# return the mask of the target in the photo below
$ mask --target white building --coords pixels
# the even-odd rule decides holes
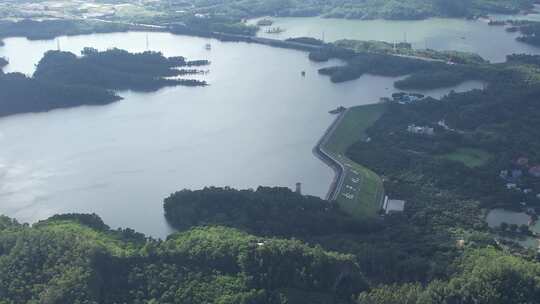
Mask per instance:
[[[403,212],[405,207],[406,202],[404,200],[400,200],[390,199],[386,196],[383,205],[383,209],[385,213],[385,214],[389,214],[399,212]]]
[[[426,126],[417,126],[413,124],[412,124],[408,126],[407,131],[414,134],[431,135],[429,136],[434,135],[434,128]]]
[[[515,189],[517,188],[517,184],[513,183],[507,183],[506,186],[506,188],[510,190],[511,189]]]

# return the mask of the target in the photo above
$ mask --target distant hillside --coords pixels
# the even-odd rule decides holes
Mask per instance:
[[[7,37],[23,36],[31,40],[44,39],[51,39],[59,36],[68,35],[77,35],[97,33],[123,32],[136,29],[138,27],[115,23],[108,23],[92,21],[72,20],[48,20],[42,21],[26,20],[22,20],[18,22],[4,21],[0,21],[0,38]],[[2,45],[0,41],[0,46]]]
[[[223,14],[240,18],[269,15],[284,16],[314,16],[321,15],[326,17],[360,19],[373,19],[377,18],[390,19],[421,19],[434,16],[455,17],[466,17],[491,13],[515,13],[532,7],[534,0],[414,0],[407,1],[393,0],[346,0],[342,1],[334,0],[327,1],[307,0],[250,0],[246,1],[234,0],[221,0],[209,2],[204,0],[195,0],[192,10],[199,13],[210,13]]]

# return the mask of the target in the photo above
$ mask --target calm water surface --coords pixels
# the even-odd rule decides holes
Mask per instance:
[[[305,53],[245,43],[222,43],[218,41],[160,33],[149,33],[150,49],[162,51],[166,56],[183,55],[191,59],[208,59],[212,61],[207,79],[211,85],[203,88],[173,87],[150,93],[120,92],[125,100],[106,106],[85,106],[42,113],[18,115],[0,119],[0,212],[26,222],[34,222],[56,213],[77,212],[96,212],[112,227],[129,227],[156,237],[165,237],[170,231],[163,218],[162,199],[172,192],[185,188],[197,189],[210,185],[246,188],[262,185],[275,185],[291,187],[298,181],[302,182],[305,193],[324,197],[333,176],[332,171],[312,155],[311,149],[334,118],[326,112],[340,105],[347,106],[372,103],[394,92],[392,78],[365,76],[357,80],[341,84],[332,84],[328,78],[316,74],[321,65],[310,62]],[[103,49],[117,47],[133,51],[145,51],[146,33],[102,34],[59,38],[62,50],[78,53],[87,46]],[[0,49],[0,56],[9,57],[10,63],[5,70],[30,74],[45,51],[56,48],[56,41],[31,41],[21,38],[5,39],[6,46]],[[479,82],[468,82],[458,86],[456,90],[466,90],[481,86]],[[447,89],[428,92],[436,97],[446,93]],[[204,44],[212,43],[212,51],[205,51]],[[302,69],[308,73],[305,79],[299,75]]]
[[[524,225],[528,225],[530,216],[523,212],[517,212],[498,208],[489,211],[487,215],[486,220],[490,228],[496,228],[500,227],[501,223],[514,224],[519,226]],[[527,236],[528,237],[512,238],[505,238],[518,243],[525,247],[533,248],[537,248],[540,244],[540,240],[539,238]],[[538,221],[533,225],[529,226],[529,229],[533,232],[540,233],[540,221]]]
[[[282,39],[305,36],[315,37],[330,42],[341,39],[376,40],[391,42],[400,41],[407,41],[412,43],[413,47],[422,49],[427,48],[439,50],[457,50],[477,53],[491,62],[504,62],[507,54],[518,53],[540,54],[540,48],[535,47],[516,41],[517,33],[507,33],[502,26],[489,26],[486,21],[474,21],[461,19],[433,18],[417,21],[360,20],[331,19],[316,17],[306,18],[272,18],[275,22],[271,27],[280,27],[286,30],[279,34],[267,34],[264,29],[259,32],[259,36],[277,38]],[[501,19],[536,19],[539,14],[524,16],[497,16]],[[256,22],[256,19],[249,22]]]
[[[497,208],[499,209],[494,209],[489,211],[487,215],[486,220],[489,226],[493,228],[496,228],[500,226],[500,224],[504,222],[508,224],[527,225],[529,220],[529,216],[523,212],[517,212]]]

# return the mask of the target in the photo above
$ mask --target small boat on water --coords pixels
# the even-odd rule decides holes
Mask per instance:
[[[207,50],[211,50],[211,44],[207,43],[205,46],[206,51]]]

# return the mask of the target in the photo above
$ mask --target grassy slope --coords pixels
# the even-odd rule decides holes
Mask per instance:
[[[352,161],[345,156],[346,149],[354,143],[366,138],[365,130],[381,117],[384,111],[385,104],[372,104],[374,105],[359,106],[350,108],[324,147],[326,151],[332,154],[344,164],[350,166],[351,169],[345,177],[345,182],[338,197],[337,201],[343,209],[358,218],[373,216],[377,214],[383,194],[383,188],[382,181],[378,175],[363,166]],[[354,199],[348,199],[341,194],[348,193],[354,194]],[[352,181],[356,178],[360,178],[358,184]],[[353,188],[346,187],[351,185]]]
[[[482,166],[490,160],[491,156],[490,154],[483,150],[471,148],[461,148],[453,152],[441,156],[442,158],[463,163],[466,166],[472,168]]]

